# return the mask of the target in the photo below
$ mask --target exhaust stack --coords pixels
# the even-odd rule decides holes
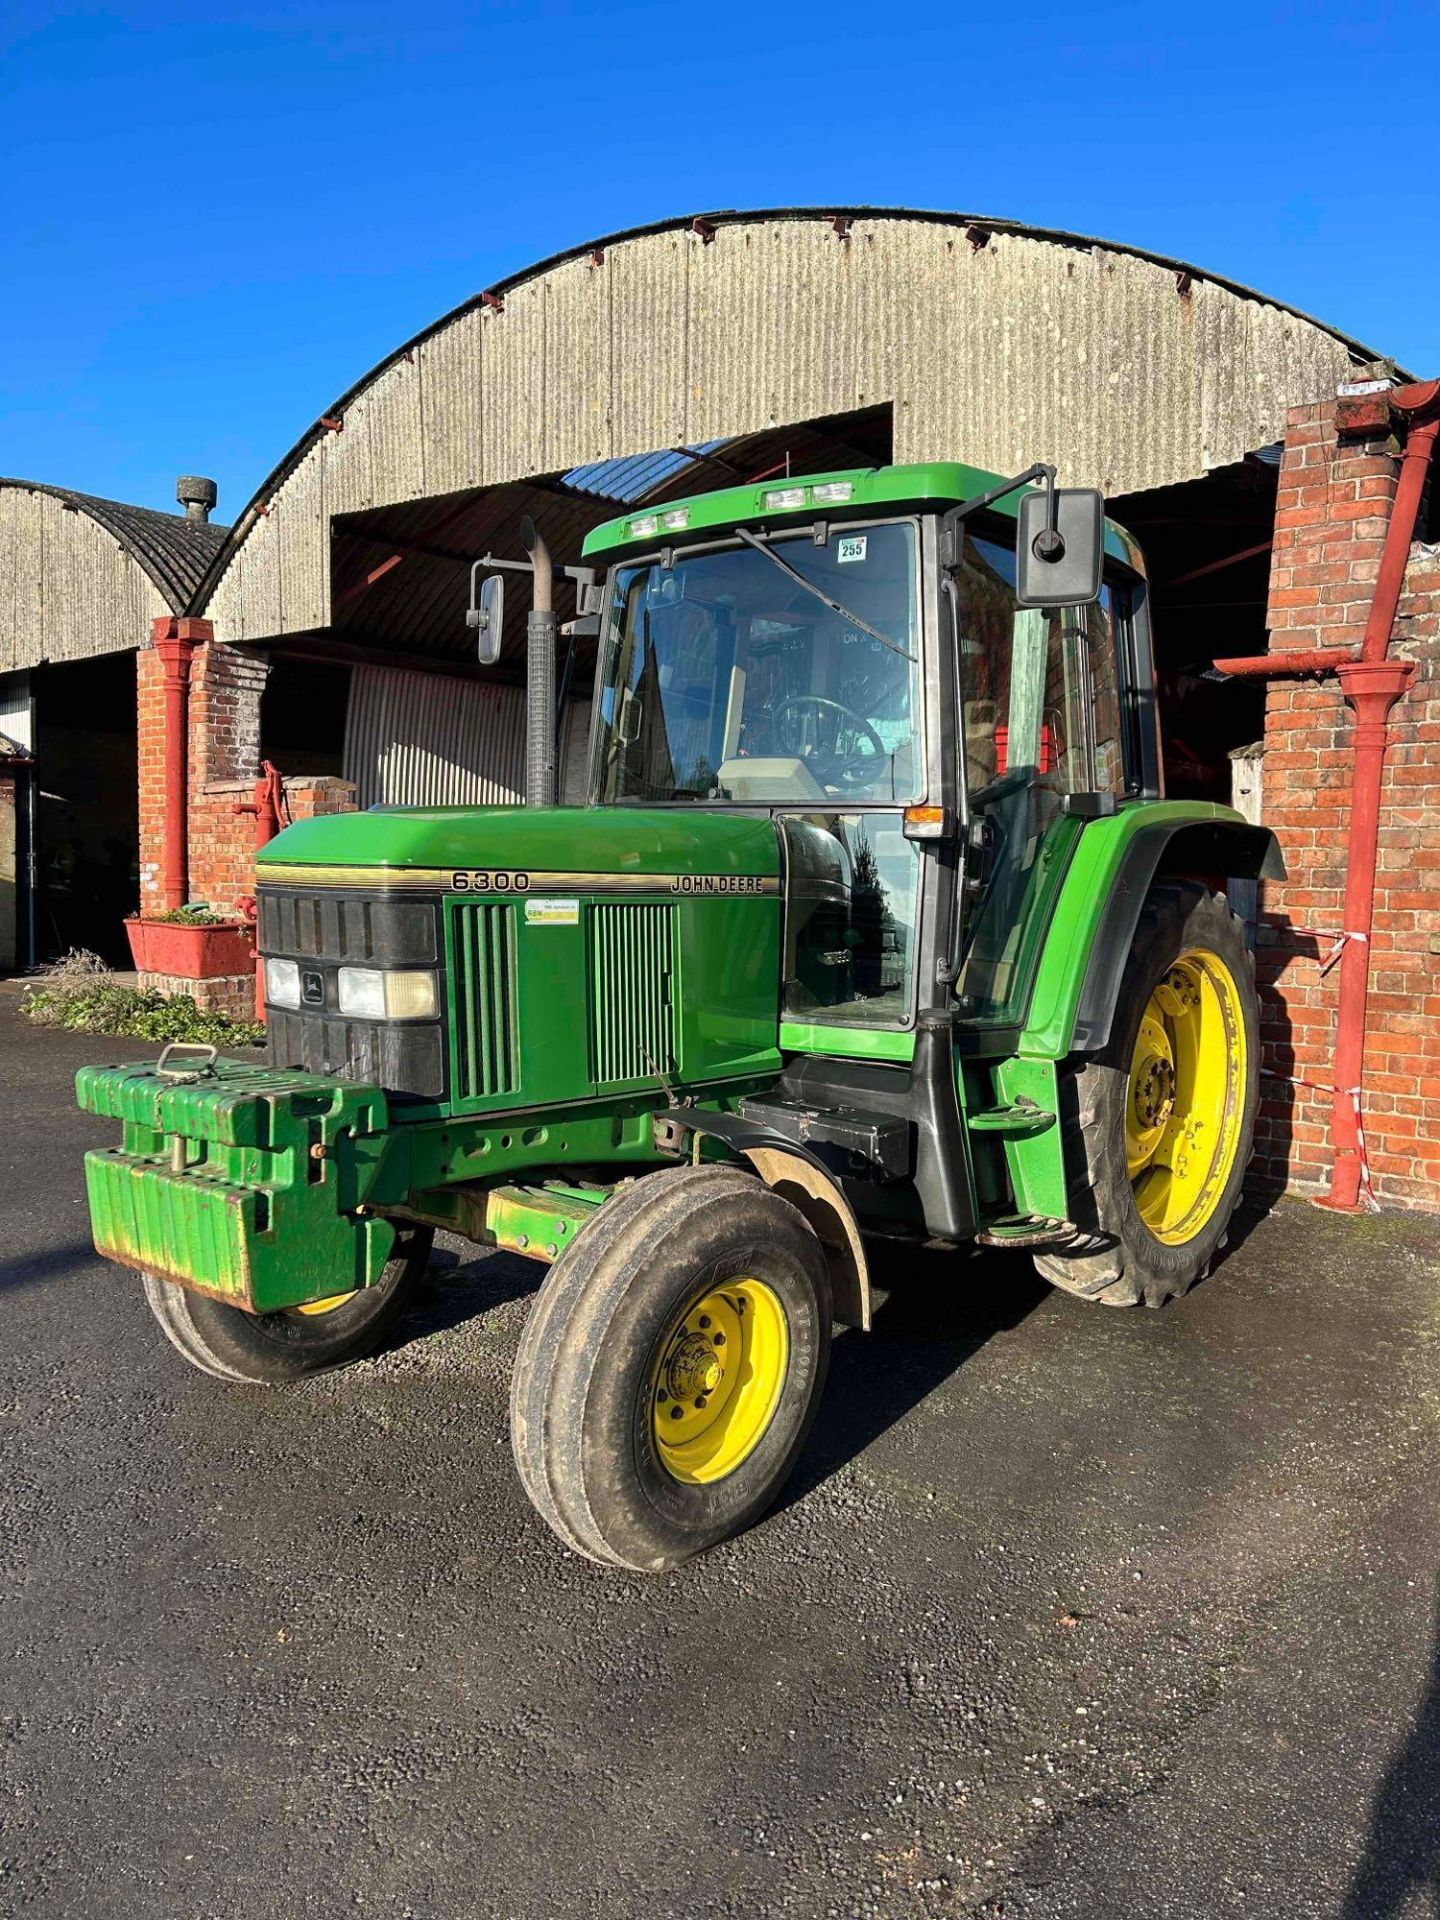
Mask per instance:
[[[533,568],[533,604],[527,620],[527,700],[526,805],[552,808],[557,802],[556,711],[556,618],[553,606],[553,567],[547,543],[528,514],[522,524],[522,539]]]

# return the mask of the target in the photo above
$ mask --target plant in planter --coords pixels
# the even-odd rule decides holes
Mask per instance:
[[[131,917],[125,923],[133,960],[139,971],[193,979],[211,979],[254,971],[254,927],[244,919],[222,915],[203,903],[195,903],[161,913]]]

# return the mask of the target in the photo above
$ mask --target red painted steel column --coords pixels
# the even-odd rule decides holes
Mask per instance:
[[[160,616],[152,622],[154,646],[161,659],[164,672],[164,722],[163,733],[165,812],[161,867],[163,909],[168,912],[185,905],[188,889],[188,785],[189,763],[188,736],[190,675],[195,649],[212,636],[210,622],[178,616]]]
[[[1384,658],[1389,645],[1425,484],[1440,425],[1440,382],[1430,382],[1397,391],[1392,402],[1399,410],[1414,416],[1409,430],[1361,650],[1361,658],[1368,661]]]
[[[1370,960],[1383,771],[1390,710],[1414,680],[1416,669],[1412,662],[1384,657],[1374,660],[1349,661],[1335,668],[1343,693],[1354,712],[1352,780],[1342,927],[1348,935],[1341,953],[1331,1126],[1334,1159],[1327,1205],[1346,1211],[1359,1208],[1364,1162],[1359,1135]]]
[[[1416,665],[1387,655],[1440,421],[1440,381],[1399,389],[1390,399],[1397,412],[1410,416],[1410,426],[1359,659],[1335,668],[1345,698],[1354,712],[1354,755],[1342,930],[1347,934],[1340,964],[1332,1128],[1335,1153],[1328,1205],[1344,1211],[1359,1207],[1365,1164],[1360,1136],[1370,952],[1379,839],[1381,789],[1390,711],[1415,678]]]

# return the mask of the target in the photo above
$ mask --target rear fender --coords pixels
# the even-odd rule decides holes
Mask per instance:
[[[656,1144],[673,1149],[682,1145],[686,1133],[716,1139],[750,1161],[759,1177],[796,1207],[812,1225],[824,1252],[831,1280],[833,1317],[837,1323],[869,1331],[872,1323],[871,1293],[868,1264],[855,1216],[845,1196],[822,1162],[804,1146],[736,1114],[671,1108],[656,1116]]]
[[[1251,825],[1231,809],[1204,802],[1147,802],[1086,826],[1064,884],[1047,940],[1020,1052],[1052,1059],[1101,1050],[1109,1040],[1123,974],[1145,899],[1157,878],[1186,876],[1221,886],[1230,878],[1283,879],[1285,869],[1278,845],[1271,830]]]

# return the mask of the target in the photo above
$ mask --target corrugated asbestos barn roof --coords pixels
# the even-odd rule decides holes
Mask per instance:
[[[13,488],[59,500],[64,509],[84,514],[109,533],[147,573],[173,612],[182,613],[188,608],[205,573],[226,542],[229,526],[193,520],[182,514],[161,512],[37,482],[0,477],[0,489]]]
[[[893,410],[895,460],[958,458],[1001,472],[1051,458],[1071,482],[1127,494],[1195,477],[1281,435],[1287,408],[1323,395],[1379,357],[1359,343],[1281,303],[1181,262],[1135,248],[987,216],[902,209],[816,207],[694,215],[616,234],[537,263],[440,317],[360,379],[299,439],[243,511],[192,602],[228,641],[257,642],[343,624],[327,530],[338,518],[544,478],[596,501],[658,497],[672,486],[722,484],[729,440],[887,403]],[[685,471],[696,456],[719,469],[716,482]]]

